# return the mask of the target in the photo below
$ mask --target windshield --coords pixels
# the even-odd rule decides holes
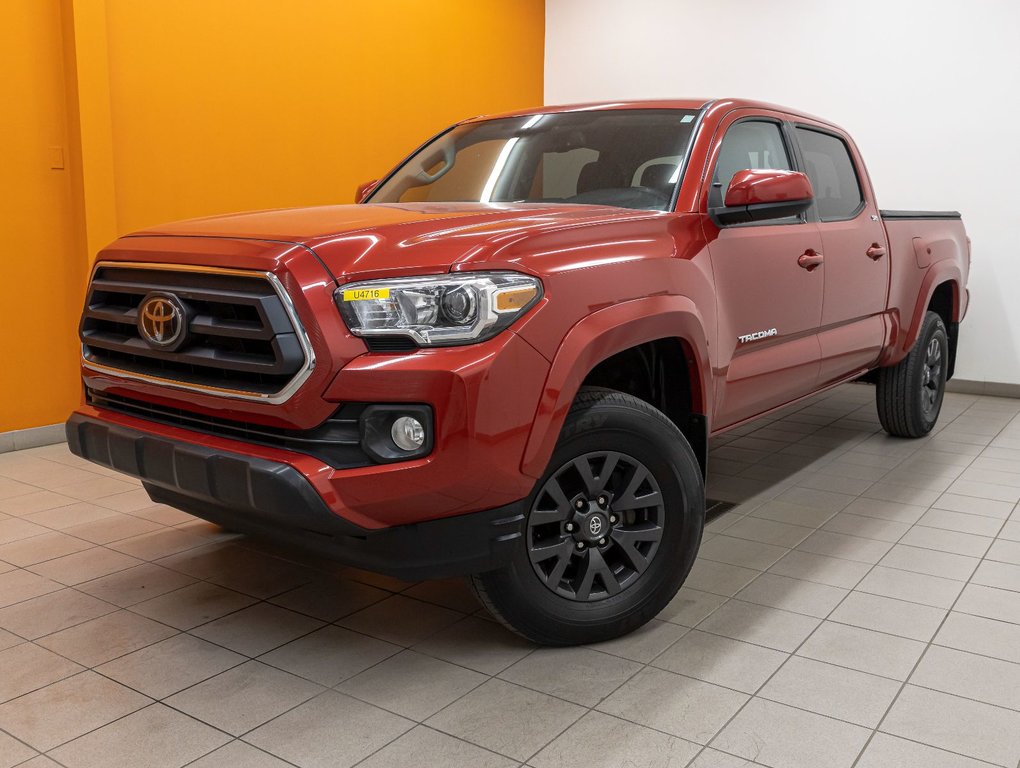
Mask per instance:
[[[682,161],[690,140],[697,112],[693,110],[661,109],[633,109],[557,113],[505,118],[459,125],[427,144],[395,171],[366,201],[374,203],[423,202],[506,202],[563,203],[614,206],[647,210],[668,210],[679,178]]]

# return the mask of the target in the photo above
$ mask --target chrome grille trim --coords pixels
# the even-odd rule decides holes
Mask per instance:
[[[158,263],[103,261],[96,263],[92,270],[86,296],[91,295],[92,284],[96,274],[100,269],[122,269],[157,270],[199,274],[212,274],[265,279],[278,297],[291,325],[304,357],[303,364],[286,385],[275,393],[264,393],[184,382],[154,375],[131,371],[98,362],[89,355],[86,343],[82,342],[82,364],[88,370],[115,376],[119,378],[151,384],[172,389],[196,392],[234,399],[274,404],[281,404],[290,399],[308,379],[315,369],[316,357],[308,335],[298,315],[292,299],[277,276],[271,272],[265,271]]]

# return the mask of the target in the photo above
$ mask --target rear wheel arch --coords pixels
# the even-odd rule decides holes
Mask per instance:
[[[915,303],[911,310],[907,309],[906,301],[901,300],[898,331],[895,335],[895,343],[888,348],[879,365],[885,367],[897,364],[908,354],[919,337],[926,313],[930,310],[938,314],[946,326],[950,342],[949,375],[955,362],[956,344],[961,308],[960,292],[963,280],[959,267],[951,261],[947,260],[935,264],[929,268],[915,294],[911,293]]]
[[[948,351],[947,380],[952,378],[954,373],[958,339],[959,319],[959,284],[953,280],[947,280],[936,285],[929,300],[927,309],[937,314],[942,320],[946,329],[949,347]]]

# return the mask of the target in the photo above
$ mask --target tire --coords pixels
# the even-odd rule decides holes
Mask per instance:
[[[908,355],[895,366],[879,369],[876,391],[878,416],[883,427],[891,436],[918,438],[928,434],[937,422],[944,396],[949,356],[948,335],[943,321],[935,312],[927,311],[917,340]]]
[[[592,643],[620,636],[642,626],[662,610],[676,594],[694,563],[704,529],[704,486],[698,462],[686,438],[666,416],[643,400],[611,390],[584,387],[571,407],[548,468],[527,500],[526,530],[508,565],[499,570],[472,576],[470,582],[483,605],[505,626],[535,643],[558,646]]]

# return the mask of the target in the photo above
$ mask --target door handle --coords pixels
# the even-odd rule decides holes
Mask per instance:
[[[798,265],[808,271],[812,271],[823,263],[824,259],[822,254],[812,249],[807,249],[798,259]]]
[[[877,243],[873,243],[866,251],[866,255],[873,260],[877,260],[886,255],[886,248]]]

